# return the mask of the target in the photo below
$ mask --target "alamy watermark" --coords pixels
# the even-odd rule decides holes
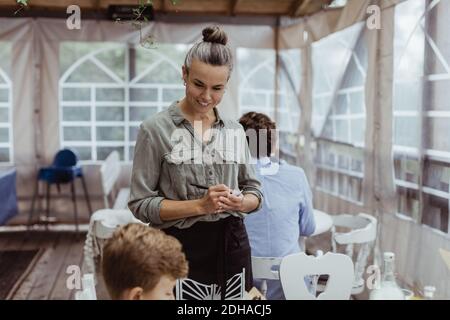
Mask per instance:
[[[366,25],[369,30],[377,30],[381,29],[381,8],[377,5],[371,5],[367,7],[366,13],[370,15],[367,19],[366,21]]]
[[[68,276],[66,280],[66,285],[67,289],[72,290],[81,290],[82,288],[82,279],[81,270],[79,266],[77,265],[69,265],[66,269],[66,274],[68,274]]]
[[[66,25],[69,30],[75,30],[73,29],[80,30],[81,28],[81,10],[79,6],[77,5],[71,5],[67,7],[66,12],[66,13],[71,15],[66,19]]]
[[[256,164],[259,158],[267,158],[272,157],[279,160],[279,148],[276,146],[279,139],[279,131],[262,129],[258,130],[253,129],[249,129],[245,132],[239,128],[218,129],[214,128],[208,129],[203,132],[201,121],[194,121],[193,132],[185,128],[177,128],[171,135],[170,139],[173,146],[172,150],[165,155],[165,160],[174,164],[205,164],[209,165],[216,164]],[[274,165],[266,167],[265,175],[272,175],[278,173],[278,166]],[[202,132],[203,136],[209,137],[209,142],[205,144],[202,137],[198,132]]]

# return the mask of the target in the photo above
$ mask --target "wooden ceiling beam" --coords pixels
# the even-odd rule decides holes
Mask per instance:
[[[297,11],[300,7],[304,1],[305,0],[294,0],[291,7],[289,13],[288,11],[288,15],[293,16],[294,16]]]
[[[230,0],[230,4],[229,15],[231,16],[235,16],[236,14],[236,9],[240,1],[241,0]]]
[[[303,12],[307,11],[307,8],[311,5],[313,1],[311,0],[297,0],[297,2],[293,8],[293,9],[291,12],[291,16],[296,17],[301,16]]]
[[[227,0],[178,0],[175,5],[171,2],[174,0],[153,0],[155,12],[166,13],[188,14],[219,15],[235,17],[240,15],[269,16],[282,16],[289,15],[293,17],[297,17],[305,15],[309,15],[321,10],[323,4],[331,2],[331,0]],[[77,0],[76,3],[84,12],[90,10],[97,11],[106,10],[110,4],[123,5],[135,5],[140,2],[137,0]],[[56,1],[44,0],[30,0],[29,10],[36,10],[40,13],[46,10],[53,11],[62,11],[69,5],[73,4],[74,0],[60,0]],[[16,7],[16,0],[0,0],[0,15],[5,17],[3,8],[8,7]]]
[[[101,1],[99,0],[92,0],[94,10],[99,10],[101,7]]]

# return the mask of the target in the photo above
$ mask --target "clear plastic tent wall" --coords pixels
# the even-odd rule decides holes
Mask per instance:
[[[444,14],[450,9],[450,0],[437,1],[406,0],[395,3],[381,2],[381,29],[371,29],[367,21],[361,17],[371,4],[354,1],[334,19],[331,15],[319,14],[303,22],[280,29],[280,53],[295,44],[302,57],[302,84],[298,98],[302,115],[298,129],[286,150],[297,150],[291,160],[305,168],[314,190],[314,203],[316,208],[335,214],[364,212],[375,216],[380,223],[373,259],[380,266],[382,251],[396,252],[396,270],[403,284],[421,292],[425,285],[436,285],[438,298],[450,299],[450,272],[440,252],[449,248],[450,158],[450,106],[448,102],[450,49],[447,33],[449,21]],[[276,106],[282,109],[281,103]]]
[[[379,222],[377,242],[373,254],[374,262],[380,264],[380,252],[393,251],[396,255],[396,270],[403,283],[420,290],[426,285],[436,285],[438,298],[450,299],[450,273],[438,249],[450,250],[449,226],[450,178],[450,115],[449,95],[450,67],[450,45],[448,40],[450,0],[363,1],[351,0],[343,10],[331,10],[298,20],[282,19],[279,27],[225,25],[236,60],[235,69],[220,110],[224,116],[236,119],[247,111],[264,112],[276,120],[280,131],[280,156],[289,162],[304,167],[313,189],[315,207],[332,214],[365,212],[376,217]],[[18,169],[18,191],[21,211],[28,211],[37,167],[50,163],[57,149],[68,146],[77,149],[84,163],[95,208],[102,207],[98,166],[110,151],[118,150],[124,163],[123,185],[127,185],[137,129],[142,119],[157,112],[182,95],[181,66],[187,48],[200,38],[200,30],[208,24],[181,24],[151,23],[142,31],[155,37],[155,49],[145,49],[139,46],[139,32],[123,25],[105,21],[82,21],[82,30],[67,30],[64,19],[4,19],[0,20],[0,161]],[[369,28],[367,9],[375,4],[380,11],[380,28]],[[63,209],[67,202],[62,200],[55,205]],[[80,194],[80,207],[85,206]]]

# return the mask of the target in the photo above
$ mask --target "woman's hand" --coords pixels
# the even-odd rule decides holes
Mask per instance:
[[[240,194],[239,196],[234,195],[233,193],[229,193],[228,196],[220,196],[219,199],[219,208],[218,213],[226,211],[243,211],[242,209],[243,205],[244,195]]]
[[[230,195],[230,190],[225,184],[222,184],[209,187],[207,194],[201,199],[201,210],[203,214],[210,214],[224,212],[223,208],[221,206],[221,202],[219,199],[222,197],[226,197]]]

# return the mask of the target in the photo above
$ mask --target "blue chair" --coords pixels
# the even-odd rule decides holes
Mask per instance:
[[[49,220],[50,206],[50,185],[56,184],[59,192],[60,190],[60,184],[70,183],[71,185],[72,200],[74,207],[76,229],[78,232],[78,215],[76,201],[75,183],[74,182],[76,178],[80,178],[83,186],[85,198],[86,199],[90,216],[92,212],[91,206],[81,166],[77,165],[78,161],[78,156],[72,149],[62,149],[56,154],[52,165],[47,167],[41,168],[38,173],[36,181],[35,189],[30,210],[28,222],[28,227],[30,227],[34,210],[35,201],[38,196],[39,198],[39,182],[42,181],[47,183],[46,194],[46,214],[47,220]]]

